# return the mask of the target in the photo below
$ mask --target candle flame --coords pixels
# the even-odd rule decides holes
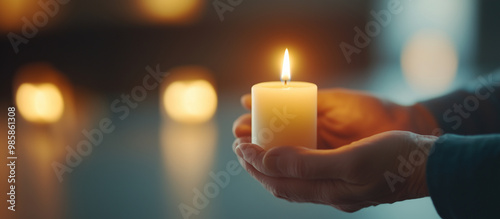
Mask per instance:
[[[285,84],[289,81],[291,80],[290,68],[290,64],[289,57],[288,49],[286,49],[284,56],[282,71],[281,77],[281,81],[285,83]]]

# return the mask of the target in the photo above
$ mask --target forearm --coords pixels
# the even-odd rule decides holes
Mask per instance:
[[[500,134],[495,135],[469,136],[446,135],[442,136],[434,145],[428,158],[426,176],[429,192],[436,208],[441,217],[446,218],[494,218],[498,217],[499,213],[497,209],[500,203],[498,198],[500,195]]]
[[[460,90],[444,96],[426,101],[422,103],[434,116],[440,127],[444,133],[448,133],[468,135],[496,133],[500,133],[500,104],[500,73],[478,77],[476,81],[472,82],[466,89]]]

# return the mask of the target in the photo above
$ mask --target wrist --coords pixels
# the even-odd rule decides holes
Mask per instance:
[[[414,197],[412,198],[419,198],[429,196],[429,192],[428,190],[426,173],[428,156],[434,144],[438,137],[430,135],[417,135],[416,142],[414,152],[415,156],[417,154],[424,159],[420,165],[415,165],[415,177],[411,180],[413,185],[411,193]]]

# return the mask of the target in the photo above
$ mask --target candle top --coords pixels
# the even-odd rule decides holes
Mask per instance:
[[[281,82],[279,81],[272,81],[270,82],[264,82],[256,84],[252,87],[256,87],[266,89],[275,89],[280,88],[285,89],[294,88],[292,89],[309,88],[315,88],[317,87],[314,83],[296,81],[288,82],[286,86]]]
[[[281,77],[281,82],[278,81],[266,82],[259,83],[252,86],[252,90],[255,89],[271,89],[275,90],[278,89],[282,90],[299,89],[317,89],[317,86],[315,84],[307,82],[294,81],[290,81],[291,77],[290,70],[290,65],[288,49],[286,49],[284,54],[283,67]]]

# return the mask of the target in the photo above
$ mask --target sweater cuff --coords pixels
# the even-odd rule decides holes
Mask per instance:
[[[498,198],[500,194],[500,135],[462,136],[447,134],[439,138],[432,148],[427,161],[426,178],[430,196],[439,215],[443,218],[491,218],[498,217],[499,214],[497,209],[499,204]]]

